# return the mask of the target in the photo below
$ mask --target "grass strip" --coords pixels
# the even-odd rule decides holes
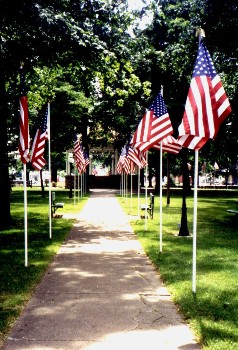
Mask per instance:
[[[162,224],[162,253],[160,253],[160,233],[159,222],[160,218],[159,207],[159,196],[155,196],[155,203],[154,220],[147,219],[147,230],[144,220],[137,217],[138,213],[138,195],[117,198],[126,212],[132,218],[130,222],[146,253],[157,269],[171,294],[174,301],[202,344],[204,350],[238,350],[238,344],[238,248],[238,221],[236,216],[226,212],[227,209],[238,209],[238,194],[237,190],[206,191],[198,190],[197,230],[196,287],[196,295],[192,291],[192,262],[193,240],[192,236],[193,226],[193,194],[187,198],[187,218],[190,237],[178,237],[181,220],[182,196],[178,191],[171,192],[170,205],[167,205],[166,194],[163,195]],[[140,203],[145,202],[143,193],[140,197]]]
[[[69,197],[69,191],[54,189],[56,193],[56,201],[65,203],[64,208],[56,210],[57,217],[52,219],[52,239],[49,238],[49,202],[48,191],[45,192],[45,198],[43,198],[40,189],[28,189],[27,193],[28,231],[28,266],[25,267],[24,223],[24,196],[22,188],[13,188],[11,195],[11,207],[12,225],[10,230],[0,231],[0,245],[1,249],[0,258],[0,346],[4,338],[30,298],[36,287],[39,283],[58,250],[68,234],[73,224],[74,219],[65,219],[62,213],[69,214],[71,218],[81,210],[88,198],[88,196],[78,198],[77,193],[75,199]]]

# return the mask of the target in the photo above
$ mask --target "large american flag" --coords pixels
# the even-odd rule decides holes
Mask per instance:
[[[45,142],[48,138],[48,113],[49,109],[47,104],[44,115],[43,116],[38,129],[37,129],[35,137],[33,142],[31,156],[31,161],[32,165],[35,169],[39,171],[43,168],[46,163],[46,160],[44,159],[45,143]]]
[[[28,109],[28,104],[26,91],[25,80],[25,76],[23,68],[21,65],[20,70],[20,80],[19,93],[20,115],[20,121],[19,126],[20,130],[19,147],[19,151],[21,160],[23,164],[25,164],[30,161],[29,142],[30,142],[29,131]]]
[[[203,41],[203,38],[200,38],[198,53],[194,70],[186,102],[184,115],[181,123],[179,127],[179,135],[178,142],[184,147],[196,150],[200,149],[210,138],[213,139],[216,135],[219,129],[220,125],[227,116],[232,111],[226,94],[219,76],[216,72],[210,55]]]
[[[161,93],[159,93],[152,104],[147,112],[146,112],[138,126],[138,127],[132,138],[131,143],[134,147],[139,149],[140,151],[144,152],[153,147],[153,145],[161,141],[161,140],[169,135],[173,134],[173,129],[169,115]]]

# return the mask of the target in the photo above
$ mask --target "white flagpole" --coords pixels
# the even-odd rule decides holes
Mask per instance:
[[[48,133],[48,157],[49,181],[49,237],[51,240],[52,236],[52,206],[51,187],[51,138],[50,119],[50,103],[48,103],[48,119],[47,123]]]
[[[125,178],[126,192],[125,191],[126,195],[126,202],[127,204],[128,190],[128,176],[125,172]]]
[[[74,165],[74,206],[75,208],[76,194],[75,196],[76,192],[76,168]]]
[[[193,264],[192,283],[192,290],[195,294],[196,292],[196,250],[197,230],[197,194],[198,174],[198,150],[195,150],[195,159],[194,178],[194,206],[193,225]]]
[[[78,191],[78,201],[79,203],[79,199],[80,195],[79,197],[80,192],[79,181],[79,171],[77,171],[77,177]]]
[[[146,207],[147,209],[148,202],[148,196],[147,181],[148,173],[147,175],[148,169],[148,151],[146,151],[146,170],[145,185],[145,199]],[[145,211],[145,230],[147,230],[147,210],[146,208]]]
[[[123,178],[123,186],[122,188],[123,198],[125,202],[125,176],[124,169],[122,174]]]
[[[131,196],[130,207],[131,212],[132,210],[132,171],[131,173]]]
[[[23,165],[24,177],[24,230],[25,248],[25,267],[29,266],[28,265],[28,233],[27,210],[27,194],[26,177],[26,164]]]
[[[81,186],[81,199],[83,195],[83,185],[82,176],[82,172],[80,176]]]
[[[138,219],[140,216],[140,169],[138,166]]]
[[[162,251],[162,142],[160,142],[160,254]],[[161,94],[163,98],[163,84],[161,87]]]
[[[162,142],[160,142],[160,254],[162,251]]]

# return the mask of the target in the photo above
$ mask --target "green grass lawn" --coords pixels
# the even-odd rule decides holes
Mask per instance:
[[[78,199],[78,193],[76,193],[76,200],[69,198],[69,190],[63,190],[53,189],[56,193],[56,202],[64,202],[66,206],[57,210],[57,218],[52,218],[52,238],[50,238],[49,231],[49,202],[48,191],[45,192],[46,198],[42,198],[41,189],[28,189],[27,193],[28,211],[28,266],[25,267],[24,221],[24,205],[23,188],[13,188],[11,195],[11,207],[12,225],[11,229],[4,231],[0,231],[0,334],[1,338],[0,347],[6,333],[19,315],[32,294],[37,285],[42,278],[48,266],[52,261],[59,248],[72,227],[73,219],[66,219],[61,217],[61,213],[75,214],[79,212],[87,200],[87,196]]]
[[[192,293],[192,262],[193,240],[192,236],[193,228],[193,195],[187,198],[187,218],[190,237],[178,237],[179,230],[178,225],[181,221],[181,215],[182,199],[181,192],[171,192],[170,206],[167,206],[166,195],[163,195],[162,236],[162,252],[160,254],[159,197],[155,195],[155,203],[154,220],[147,219],[147,228],[143,219],[137,219],[131,220],[131,224],[143,246],[146,253],[157,268],[168,289],[171,293],[175,302],[196,333],[205,350],[238,350],[238,220],[234,215],[227,213],[226,209],[238,209],[238,190],[208,191],[199,190],[198,195],[197,228],[196,293]],[[119,200],[128,215],[138,215],[138,197],[128,195],[127,199],[120,196]],[[144,195],[141,195],[141,202],[144,202]]]

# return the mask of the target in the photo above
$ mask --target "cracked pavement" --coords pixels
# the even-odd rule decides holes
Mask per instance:
[[[36,290],[21,316],[17,321],[3,346],[1,350],[99,350],[134,349],[140,350],[148,348],[151,350],[198,350],[202,347],[197,343],[192,332],[179,313],[160,277],[146,256],[114,194],[111,190],[94,190],[85,206],[78,216],[69,234]]]

